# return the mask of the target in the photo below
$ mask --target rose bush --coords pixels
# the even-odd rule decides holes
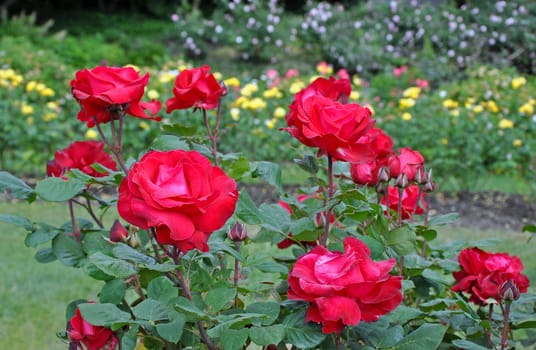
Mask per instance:
[[[181,73],[175,83],[181,86],[167,107],[200,109],[208,139],[183,135],[184,128],[170,116],[161,135],[140,155],[133,154],[125,160],[126,117],[138,107],[143,108],[140,91],[149,76],[113,67],[99,67],[78,73],[73,93],[81,105],[80,113],[89,125],[92,119],[105,148],[110,151],[118,166],[114,168],[98,143],[72,152],[60,151],[55,163],[62,178],[47,177],[34,187],[6,172],[0,172],[0,190],[8,189],[16,199],[68,202],[68,221],[58,226],[14,215],[0,215],[0,219],[27,229],[26,246],[40,247],[35,256],[39,262],[57,261],[82,270],[102,285],[97,302],[75,300],[67,307],[66,330],[61,336],[72,348],[178,350],[183,348],[237,350],[256,347],[267,349],[340,349],[349,348],[440,349],[518,346],[521,340],[530,345],[532,341],[524,330],[533,327],[534,298],[522,295],[529,286],[518,259],[502,254],[474,258],[475,251],[463,253],[457,263],[460,245],[436,247],[437,226],[454,221],[455,215],[432,217],[424,196],[436,187],[420,153],[403,147],[394,155],[392,141],[371,116],[371,109],[345,100],[353,94],[346,79],[318,79],[298,92],[286,118],[286,131],[312,150],[294,160],[309,176],[305,185],[289,195],[282,187],[280,165],[265,161],[250,161],[241,154],[223,154],[217,150],[222,110],[223,88],[205,66]],[[250,179],[265,180],[279,194],[281,202],[256,205],[247,192]],[[499,309],[480,303],[474,309],[460,291],[495,299]],[[277,243],[290,238],[296,243],[279,250]],[[452,275],[458,280],[453,290]]]

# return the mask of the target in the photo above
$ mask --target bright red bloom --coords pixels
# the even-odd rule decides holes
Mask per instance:
[[[224,87],[218,83],[214,75],[210,73],[210,66],[204,65],[198,68],[186,69],[180,72],[175,81],[173,92],[174,96],[166,101],[166,110],[168,113],[175,110],[186,109],[193,107],[207,109],[213,109],[217,107],[221,97],[226,91]]]
[[[129,235],[128,230],[124,227],[120,221],[116,219],[113,224],[110,231],[110,241],[115,242],[121,242],[127,240]]]
[[[96,118],[98,123],[106,123],[113,119],[118,119],[119,117],[117,112],[122,111],[129,115],[140,118],[147,119],[160,120],[161,118],[153,115],[160,111],[161,105],[159,101],[141,102],[145,88],[149,80],[149,73],[141,77],[136,70],[130,67],[121,68],[115,67],[98,66],[92,69],[84,69],[77,72],[74,80],[71,81],[72,93],[75,98],[80,104],[82,108],[78,114],[78,119],[87,123],[87,127],[94,127]],[[152,115],[148,115],[145,110],[149,111]]]
[[[371,117],[371,110],[356,103],[350,104],[344,104],[337,101],[346,101],[351,91],[350,83],[347,79],[335,80],[332,76],[330,79],[318,78],[307,87],[296,94],[293,102],[289,107],[289,112],[286,117],[288,128],[283,128],[305,145],[311,147],[318,147],[323,154],[330,154],[337,160],[343,160],[337,152],[341,149],[346,149],[355,144],[375,124]]]
[[[356,184],[365,185],[375,185],[378,180],[378,173],[381,167],[387,166],[389,157],[393,154],[393,140],[380,129],[378,128],[373,128],[367,132],[367,134],[359,139],[358,143],[366,145],[373,154],[373,159],[369,161],[359,162],[351,162],[350,170],[352,179]],[[348,157],[349,161],[353,159],[353,157]],[[351,154],[351,150],[347,153]]]
[[[100,326],[96,326],[89,323],[83,319],[79,309],[77,308],[74,315],[70,320],[67,327],[68,334],[71,341],[77,344],[83,343],[87,348],[87,350],[114,350],[117,346],[119,341],[113,330]]]
[[[165,152],[159,151],[150,151],[143,156],[140,161],[134,164],[119,187],[118,210],[121,217],[130,223],[144,229],[154,227],[156,231],[156,239],[162,244],[170,244],[185,252],[196,248],[203,251],[208,251],[207,241],[210,234],[216,230],[220,229],[234,212],[238,196],[235,181],[224,173],[222,169],[212,165],[206,157],[195,151],[174,150]]]
[[[107,173],[101,173],[93,169],[92,165],[99,164],[107,168],[116,171],[116,163],[109,154],[104,151],[104,144],[99,141],[76,141],[66,148],[62,150],[56,151],[54,159],[47,163],[47,176],[56,177],[62,177],[69,169],[77,169],[88,175],[95,177],[102,177],[108,175]]]
[[[420,215],[424,213],[424,208],[426,208],[427,204],[424,199],[425,193],[422,191],[419,205],[417,205],[419,198],[419,187],[416,185],[411,185],[408,187],[403,189],[402,198],[402,211],[401,215],[402,219],[409,219],[412,217],[414,208],[415,208],[415,214]],[[396,212],[398,208],[399,194],[399,187],[389,186],[386,196],[382,197],[381,203],[385,205],[388,203],[388,209],[392,209]]]
[[[299,300],[311,303],[304,320],[321,323],[323,333],[341,333],[345,326],[355,326],[361,321],[370,322],[377,321],[379,317],[395,309],[402,301],[401,284],[402,276],[391,276],[390,272],[396,263],[394,258],[383,261],[373,261],[370,257],[370,250],[363,242],[353,237],[347,237],[344,241],[344,252],[331,252],[322,246],[318,246],[308,253],[299,258],[288,277],[289,287],[288,296],[289,300]]]
[[[528,289],[530,282],[526,276],[520,273],[523,269],[523,262],[516,256],[511,256],[506,253],[492,253],[484,251],[476,247],[463,249],[460,253],[459,258],[461,270],[453,273],[456,283],[451,289],[456,292],[464,292],[470,294],[470,301],[478,305],[486,305],[489,298],[495,299],[500,302],[502,298],[500,291],[501,286],[506,282],[510,280],[514,282],[520,293],[526,293]]]
[[[397,178],[401,173],[405,173],[407,176],[409,182],[413,181],[418,170],[420,168],[424,166],[424,157],[417,151],[413,150],[410,148],[402,148],[398,150],[399,155],[392,155],[389,159],[389,163],[390,173],[392,178]]]

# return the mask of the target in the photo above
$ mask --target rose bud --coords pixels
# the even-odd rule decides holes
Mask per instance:
[[[429,179],[428,174],[424,168],[425,167],[419,167],[416,173],[415,177],[415,181],[420,185],[424,185],[428,183],[429,181]]]
[[[401,173],[397,178],[395,182],[395,186],[402,189],[407,188],[409,185],[408,177],[405,173]]]
[[[128,239],[128,235],[129,235],[128,231],[121,223],[117,218],[114,222],[110,231],[110,240],[113,242],[126,242]]]
[[[378,182],[389,182],[390,178],[390,172],[389,167],[382,167],[379,169],[378,176]]]
[[[499,297],[500,297],[504,300],[511,301],[519,299],[520,295],[520,291],[514,280],[510,279],[503,283],[499,289]]]
[[[424,185],[424,189],[423,190],[428,193],[434,191],[436,186],[435,183],[436,182],[430,181]]]
[[[238,222],[237,222],[228,230],[227,234],[228,238],[233,241],[244,241],[247,237],[247,231],[246,226]]]
[[[385,195],[387,192],[388,186],[389,186],[387,182],[378,182],[378,183],[375,188],[377,193],[380,194]]]

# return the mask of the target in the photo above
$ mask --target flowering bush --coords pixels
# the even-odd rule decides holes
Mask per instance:
[[[123,140],[132,136],[123,125],[145,116],[156,124],[161,102],[140,103],[149,75],[140,76],[129,68],[98,67],[80,71],[72,82],[73,92],[80,104],[80,122],[92,121],[114,164],[100,154],[100,143],[91,143],[98,150],[64,163],[60,158],[71,149],[81,150],[79,142],[57,153],[50,175],[32,187],[10,173],[0,171],[0,190],[9,189],[14,197],[30,201],[68,202],[68,221],[59,227],[14,215],[1,215],[0,219],[27,229],[26,246],[40,247],[35,256],[39,262],[57,261],[82,270],[102,285],[97,301],[74,300],[68,307],[64,338],[71,348],[120,349],[243,349],[256,346],[268,349],[389,348],[402,349],[471,348],[516,346],[522,341],[533,343],[521,329],[533,327],[534,297],[527,295],[529,282],[523,274],[520,260],[505,254],[483,253],[484,267],[470,257],[471,253],[462,252],[459,265],[453,258],[459,251],[434,246],[435,227],[453,221],[454,215],[432,217],[423,196],[434,189],[433,179],[420,152],[403,147],[394,154],[394,142],[372,120],[370,107],[347,101],[352,95],[350,82],[344,78],[319,78],[297,90],[286,118],[286,131],[312,150],[294,161],[311,176],[298,198],[282,191],[280,165],[265,161],[251,162],[241,155],[221,153],[218,147],[225,89],[209,71],[209,67],[185,69],[174,79],[173,97],[164,102],[169,109],[198,109],[207,135],[203,143],[180,135],[162,135],[137,158],[123,158]],[[238,192],[236,183],[251,177],[261,177],[279,192],[281,202],[255,205],[245,186]],[[365,163],[378,165],[366,185],[353,183],[350,168]],[[486,297],[472,306],[473,294]],[[80,211],[88,213],[89,220],[78,216]],[[278,244],[283,240],[291,240],[293,244]]]

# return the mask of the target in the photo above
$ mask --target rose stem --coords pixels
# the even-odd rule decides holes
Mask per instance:
[[[327,200],[329,201],[333,196],[335,191],[334,192],[333,171],[333,160],[331,154],[328,153],[327,160],[328,158],[328,196]],[[327,241],[330,231],[330,222],[332,211],[331,206],[326,212],[324,218],[324,223],[325,229],[323,235],[321,236],[320,243],[322,246],[326,246]]]
[[[422,195],[423,193],[421,185],[419,185],[418,195],[416,203],[415,202],[412,212],[412,217],[411,215],[412,219],[414,214],[415,216],[416,211],[421,200]]]
[[[96,126],[99,134],[103,141],[108,147],[114,155],[125,175],[128,174],[128,169],[122,159],[120,150],[119,149],[119,153],[115,145],[111,144],[104,134],[96,117],[93,117]]]
[[[189,301],[193,303],[193,299],[191,293],[188,282],[185,278],[181,270],[179,268],[176,273],[177,278],[180,285],[184,293],[184,295]],[[202,340],[207,346],[209,350],[216,350],[216,348],[213,344],[211,340],[208,336],[205,329],[204,325],[202,321],[197,321],[197,326]],[[174,248],[174,253],[173,251],[172,257],[176,265],[179,265],[180,261],[180,253],[177,248]]]
[[[495,347],[493,344],[492,338],[491,337],[491,333],[489,329],[485,329],[486,336],[487,340],[489,346],[495,348]],[[490,325],[492,324],[493,304],[489,304],[488,321]]]
[[[238,288],[238,283],[240,272],[240,266],[239,261],[236,257],[235,259],[234,266],[234,273],[233,278],[234,286]],[[240,251],[241,241],[235,241],[234,243],[236,251],[240,254]],[[235,294],[235,307],[238,303],[238,294],[239,293]]]
[[[509,315],[510,311],[511,301],[507,300],[508,301],[505,301],[504,309],[502,303],[500,304],[503,314],[503,329],[501,337],[501,350],[503,350],[508,349],[509,337]]]
[[[402,224],[402,200],[404,188],[398,188],[398,193],[399,195],[397,209],[397,222],[399,226]]]
[[[217,139],[216,141],[217,133],[217,128],[219,123],[217,122],[216,128],[215,129],[213,133],[211,129],[208,120],[206,109],[202,108],[201,108],[205,124],[205,126],[207,130],[207,134],[210,140],[212,145],[212,149],[211,149],[214,160],[215,165],[219,167],[219,162],[217,153]],[[219,106],[218,109],[219,111]]]
[[[74,215],[73,200],[69,200],[68,202],[70,217],[72,228],[72,233],[78,242],[81,242],[80,232],[77,226],[75,217]]]

